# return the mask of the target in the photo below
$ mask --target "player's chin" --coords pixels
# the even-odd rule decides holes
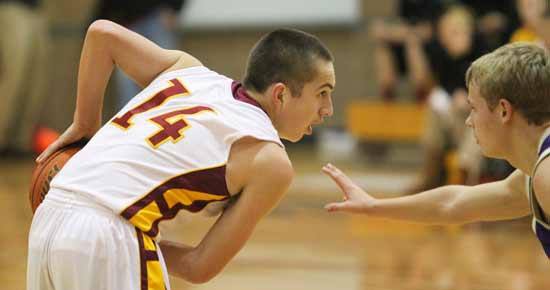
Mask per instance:
[[[296,133],[298,134],[294,134],[291,136],[286,136],[282,138],[285,139],[285,140],[290,142],[295,143],[299,142],[303,137],[305,133]]]

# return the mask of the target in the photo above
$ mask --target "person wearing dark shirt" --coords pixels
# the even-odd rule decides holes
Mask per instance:
[[[152,15],[158,12],[158,10],[170,10],[175,13],[179,12],[184,3],[184,0],[119,0],[115,1],[100,1],[97,10],[97,18],[108,19],[121,24],[125,26],[129,26],[141,20],[148,15]]]
[[[177,44],[177,38],[176,33],[178,21],[178,14],[182,8],[185,2],[184,0],[103,0],[98,3],[97,11],[95,19],[107,19],[116,22],[141,35],[149,39],[163,48],[172,49],[176,48]],[[142,89],[132,80],[119,70],[115,71],[115,77],[117,93],[117,110],[121,108]]]
[[[410,61],[407,56],[407,52],[404,45],[407,35],[412,33],[418,36],[423,42],[427,42],[432,38],[433,30],[433,24],[442,10],[446,1],[426,0],[399,0],[397,12],[398,21],[375,20],[371,25],[370,34],[375,43],[374,58],[376,67],[379,89],[381,95],[384,100],[392,100],[395,96],[395,88],[399,78],[407,73],[410,68]],[[418,99],[422,99],[425,96],[420,95],[416,93]]]
[[[432,76],[436,84],[447,92],[452,93],[458,89],[462,89],[466,88],[464,76],[471,63],[481,55],[488,52],[487,45],[481,37],[473,34],[468,36],[471,32],[464,32],[453,30],[456,29],[462,30],[464,28],[457,27],[448,29],[452,30],[444,36],[442,35],[425,46],[426,55],[428,60]],[[448,37],[448,39],[443,40],[444,37]]]
[[[471,62],[488,51],[481,38],[476,37],[474,17],[465,6],[450,5],[438,20],[437,27],[437,37],[427,45],[423,45],[416,35],[409,35],[406,44],[410,52],[411,66],[411,77],[417,89],[427,95],[428,113],[425,132],[422,141],[425,156],[424,166],[418,181],[410,190],[411,192],[435,187],[444,184],[446,177],[444,166],[446,155],[453,150],[457,151],[458,166],[463,174],[461,182],[470,184],[478,182],[481,165],[481,155],[475,144],[473,136],[466,130],[464,122],[467,116],[466,87],[464,76]]]
[[[461,3],[471,9],[477,21],[477,31],[479,32],[490,49],[493,50],[508,42],[508,40],[513,32],[519,25],[519,19],[515,4],[515,0],[485,0],[481,1],[477,0],[460,0]]]

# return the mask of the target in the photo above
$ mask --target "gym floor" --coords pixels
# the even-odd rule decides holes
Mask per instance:
[[[530,229],[529,220],[460,226],[438,227],[372,219],[368,217],[326,213],[321,207],[327,202],[340,199],[337,189],[327,177],[321,175],[319,170],[323,163],[315,159],[311,150],[290,151],[297,175],[291,189],[278,208],[259,224],[252,238],[245,247],[220,275],[207,284],[192,285],[178,279],[171,279],[172,289],[247,290],[359,289],[380,290],[416,289],[421,290],[473,290],[477,289],[512,290],[550,289],[550,264]],[[4,289],[25,289],[26,254],[27,236],[31,220],[31,213],[28,203],[28,185],[33,162],[29,160],[1,160],[0,165],[0,219],[4,221],[0,229],[1,238],[0,247],[5,250],[0,253],[0,278]],[[367,165],[344,163],[338,164],[359,183],[373,192],[394,193],[414,179],[414,170],[377,169]],[[214,220],[181,213],[177,218],[164,226],[163,237],[189,243],[197,243]]]

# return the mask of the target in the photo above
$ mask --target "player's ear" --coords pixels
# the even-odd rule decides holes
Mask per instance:
[[[272,101],[274,102],[276,108],[281,108],[285,103],[285,94],[287,90],[287,88],[285,84],[279,82],[272,85],[271,94]]]
[[[499,114],[501,121],[504,123],[508,122],[511,119],[513,112],[514,109],[512,105],[508,100],[504,99],[500,99],[498,104]]]

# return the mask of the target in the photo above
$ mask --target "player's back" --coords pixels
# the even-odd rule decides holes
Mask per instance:
[[[84,148],[70,160],[52,182],[52,187],[81,194],[119,213],[152,237],[158,233],[158,221],[171,218],[181,209],[197,212],[206,209],[217,211],[230,196],[225,179],[225,167],[233,142],[246,136],[281,144],[276,131],[267,115],[254,100],[249,97],[239,83],[203,67],[193,67],[163,74],[156,79],[130,102],[94,136]]]

